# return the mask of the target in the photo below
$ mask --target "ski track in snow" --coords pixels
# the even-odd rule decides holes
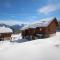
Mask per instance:
[[[55,34],[57,35],[49,38],[43,39],[39,39],[26,42],[20,43],[11,43],[6,41],[5,43],[2,44],[4,45],[0,44],[0,60],[60,60],[60,32],[58,32]]]

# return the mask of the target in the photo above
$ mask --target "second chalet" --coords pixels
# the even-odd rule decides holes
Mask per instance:
[[[12,29],[11,29],[7,27],[3,26],[4,27],[0,27],[0,41],[9,40],[11,39],[11,36],[13,32]]]

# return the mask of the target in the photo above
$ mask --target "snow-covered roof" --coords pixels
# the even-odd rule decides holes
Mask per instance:
[[[39,21],[39,22],[31,24],[31,25],[24,26],[21,30],[24,30],[30,28],[42,27],[47,27],[54,19],[55,18],[52,18],[48,19],[45,20],[45,19]]]
[[[11,29],[7,27],[3,26],[4,27],[0,27],[0,33],[12,33],[13,32],[12,29]]]

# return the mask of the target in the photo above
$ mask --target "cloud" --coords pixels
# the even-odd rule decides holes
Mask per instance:
[[[40,13],[47,14],[55,11],[60,8],[60,5],[59,7],[60,4],[57,5],[49,4],[50,5],[43,6],[43,7],[38,9],[38,13]]]
[[[0,18],[0,23],[3,23],[11,26],[12,25],[18,24],[19,25],[24,24],[28,24],[28,25],[32,23],[32,22],[36,20],[34,19],[37,19],[37,16],[27,16],[29,17],[24,19],[26,20],[23,20],[13,19],[15,16],[14,15],[10,16],[13,18],[11,19],[5,19],[7,20],[2,19],[2,21]]]
[[[0,23],[3,23],[11,26],[12,25],[19,24],[19,25],[23,23],[24,22],[13,20],[0,20]]]
[[[24,24],[28,24],[29,26],[30,22],[31,21],[27,21],[15,20],[0,20],[0,24],[3,23],[11,26],[17,24],[19,25]]]

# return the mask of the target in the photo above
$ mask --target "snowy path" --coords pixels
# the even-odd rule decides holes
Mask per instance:
[[[45,39],[40,39],[27,42],[22,43],[12,44],[8,43],[7,45],[5,44],[1,46],[0,47],[0,60],[60,60],[60,31],[59,33],[58,31],[56,36]]]

